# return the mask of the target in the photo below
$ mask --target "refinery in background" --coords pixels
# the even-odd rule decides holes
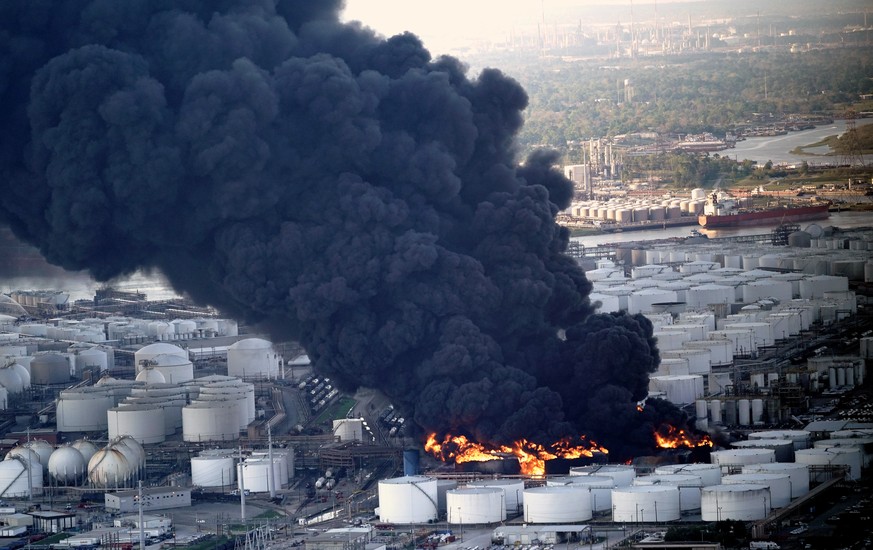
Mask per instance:
[[[460,545],[461,531],[486,533],[490,544],[604,544],[637,533],[730,520],[746,522],[750,538],[797,540],[812,535],[797,524],[815,522],[828,503],[867,485],[873,448],[873,412],[867,372],[873,353],[873,321],[868,310],[873,270],[873,232],[813,225],[751,239],[677,239],[570,250],[594,286],[591,298],[603,312],[642,314],[652,322],[662,360],[650,378],[649,393],[686,410],[697,433],[659,433],[651,453],[622,464],[611,463],[608,450],[594,447],[573,458],[551,456],[524,448],[491,448],[453,443],[451,460],[416,438],[402,412],[373,390],[346,395],[312,369],[303,350],[293,342],[272,342],[208,308],[198,308],[182,299],[150,301],[143,294],[100,289],[91,300],[72,300],[62,291],[17,290],[0,296],[0,442],[6,459],[0,462],[0,521],[11,541],[67,532],[67,547],[119,541],[158,543],[186,531],[182,510],[196,510],[187,538],[239,534],[266,548],[300,543],[327,550],[341,536],[349,548]],[[867,502],[826,517],[835,525],[850,527],[871,508]],[[141,501],[149,514],[138,520]]]

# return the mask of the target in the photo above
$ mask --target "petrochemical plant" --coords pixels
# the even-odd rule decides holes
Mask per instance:
[[[642,313],[652,322],[660,351],[660,367],[650,378],[650,396],[665,399],[683,409],[715,446],[702,455],[680,443],[664,441],[652,453],[625,464],[610,464],[604,454],[546,466],[543,474],[521,474],[515,456],[495,456],[492,461],[445,464],[420,454],[421,443],[407,436],[400,413],[381,397],[344,396],[326,379],[312,372],[301,350],[241,332],[237,322],[206,315],[168,320],[167,310],[142,317],[69,308],[56,293],[17,292],[0,298],[0,398],[5,459],[0,464],[0,500],[34,515],[32,530],[44,519],[33,507],[88,502],[122,512],[149,498],[151,511],[221,501],[236,504],[244,520],[246,501],[273,508],[295,526],[330,526],[347,519],[359,523],[341,546],[352,549],[380,542],[387,546],[453,544],[457,528],[486,529],[493,544],[529,544],[536,541],[605,543],[592,530],[608,531],[611,525],[696,524],[729,520],[749,522],[754,538],[772,537],[838,495],[865,485],[873,450],[873,401],[869,400],[867,369],[873,354],[873,321],[868,310],[873,270],[873,231],[843,232],[811,225],[778,243],[693,239],[626,244],[574,252],[595,287],[591,297],[602,312]],[[307,545],[328,549],[330,538],[308,537]],[[55,307],[53,317],[32,315],[48,305]],[[81,509],[57,513],[74,523]],[[346,403],[331,415],[331,403]]]

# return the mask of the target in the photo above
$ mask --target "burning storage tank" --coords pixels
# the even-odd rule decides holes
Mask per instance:
[[[108,429],[107,411],[115,405],[114,396],[103,387],[85,387],[61,391],[56,406],[57,428],[58,432],[83,432],[102,431]]]
[[[593,513],[603,512],[611,510],[612,502],[612,491],[615,487],[615,481],[612,477],[604,476],[583,475],[579,476],[567,476],[547,479],[546,486],[562,486],[573,485],[587,488],[591,498],[591,507]]]
[[[770,493],[767,486],[758,484],[733,484],[706,487],[702,488],[701,503],[701,517],[703,521],[722,521],[726,520],[753,521],[762,519],[768,516],[771,510]]]
[[[680,495],[679,486],[651,485],[645,486],[633,486],[614,489],[612,495],[614,522],[651,522],[672,521],[680,519]]]
[[[491,524],[506,520],[505,494],[502,488],[496,487],[467,487],[447,491],[446,495],[447,503],[447,523],[452,524]]]
[[[680,511],[684,512],[694,510],[699,510],[701,505],[701,492],[703,485],[701,477],[693,474],[657,474],[638,477],[634,480],[634,486],[678,486]]]
[[[383,480],[378,481],[379,512],[380,522],[400,524],[406,524],[427,523],[437,519],[437,479],[425,476],[406,476]]]
[[[523,501],[524,521],[528,523],[571,523],[590,520],[592,518],[591,499],[587,487],[572,485],[564,486],[550,486],[529,488],[524,491]]]
[[[183,440],[188,442],[234,440],[239,438],[239,417],[238,408],[235,404],[225,401],[196,401],[182,408],[182,418]]]
[[[65,445],[54,450],[49,459],[48,466],[48,471],[49,475],[58,485],[75,485],[81,482],[85,477],[87,473],[87,464],[85,459],[81,452],[76,448],[70,445]]]
[[[281,358],[275,351],[271,342],[258,338],[249,338],[239,341],[228,347],[227,352],[227,359],[228,375],[242,378],[271,379],[278,377]]]
[[[775,461],[775,452],[771,449],[732,449],[728,450],[715,451],[711,453],[710,457],[713,464],[718,464],[724,473],[728,473],[734,470],[740,470],[743,466],[751,464],[771,463]]]
[[[107,410],[108,434],[111,440],[125,435],[129,436],[143,444],[159,443],[165,441],[165,427],[164,410],[160,406],[152,405],[124,405]]]
[[[38,353],[34,356],[30,363],[31,384],[38,385],[64,384],[70,382],[70,364],[68,360],[64,355],[53,352]]]
[[[28,498],[42,493],[43,483],[43,470],[40,464],[23,457],[7,455],[5,459],[0,462],[0,498]]]
[[[569,472],[571,476],[604,476],[612,478],[615,483],[615,487],[626,487],[631,485],[636,475],[635,470],[632,466],[626,465],[591,465],[571,468]]]
[[[829,448],[816,448],[799,450],[795,452],[795,461],[801,464],[805,464],[811,467],[822,466],[841,467],[845,469],[847,479],[856,480],[860,478],[862,467],[862,456],[861,449],[856,447],[833,447]],[[824,479],[815,479],[815,481],[824,481]]]
[[[797,498],[803,496],[809,492],[809,484],[810,478],[808,465],[795,463],[780,463],[776,463],[748,465],[743,467],[742,471],[744,474],[759,473],[783,474],[788,475],[790,480],[791,498]]]
[[[496,479],[494,480],[480,480],[468,483],[467,487],[498,488],[504,492],[504,501],[506,512],[516,513],[520,511],[523,500],[524,487],[524,481],[520,479]]]

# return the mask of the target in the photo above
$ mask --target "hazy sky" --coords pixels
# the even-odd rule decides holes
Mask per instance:
[[[432,53],[439,54],[481,38],[494,40],[504,38],[514,29],[530,27],[543,20],[550,24],[555,22],[558,13],[569,7],[590,7],[595,10],[597,5],[636,5],[641,13],[646,5],[650,11],[654,0],[443,0],[436,2],[429,0],[346,0],[345,19],[361,21],[382,34],[389,36],[408,30],[420,36]],[[656,0],[660,4],[672,3],[678,0]]]

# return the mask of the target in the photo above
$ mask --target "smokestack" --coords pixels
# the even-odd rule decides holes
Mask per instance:
[[[546,440],[586,432],[623,446],[651,441],[652,414],[635,410],[659,361],[650,322],[636,315],[592,315],[589,280],[567,255],[568,231],[555,223],[555,215],[570,204],[573,186],[553,168],[557,154],[539,151],[520,162],[515,139],[528,98],[517,82],[491,68],[470,79],[458,59],[433,58],[414,34],[381,37],[360,24],[339,22],[342,1],[274,0],[137,0],[120,9],[105,0],[72,0],[56,7],[31,0],[10,0],[0,4],[0,24],[6,47],[0,90],[0,119],[6,135],[0,144],[0,220],[54,263],[69,270],[87,270],[101,282],[144,268],[162,271],[178,291],[250,324],[259,323],[277,338],[299,338],[319,373],[336,379],[344,391],[363,386],[381,388],[421,431],[464,432],[482,441]]]

